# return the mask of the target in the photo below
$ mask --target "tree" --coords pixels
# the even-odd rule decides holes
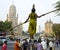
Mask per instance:
[[[3,21],[0,21],[0,31],[5,30],[3,27]]]
[[[3,22],[4,21],[0,21],[0,31],[7,32],[11,31],[10,30],[11,27],[12,29],[12,24],[11,26],[12,23],[7,21]]]
[[[53,24],[53,28],[52,26],[53,31],[57,37],[60,37],[60,24]]]
[[[6,21],[4,22],[3,23],[3,28],[7,30],[8,30],[13,27],[12,26],[11,24],[13,23]]]
[[[59,15],[60,17],[60,0],[58,1],[54,4],[55,6],[57,15]]]

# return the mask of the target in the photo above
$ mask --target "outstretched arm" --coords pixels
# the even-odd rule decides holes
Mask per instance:
[[[30,17],[28,17],[25,22],[18,24],[21,25],[22,25],[26,23],[26,21],[27,23]],[[17,26],[18,26],[18,25],[17,24]]]
[[[28,17],[24,23],[28,22],[29,18],[30,17]]]

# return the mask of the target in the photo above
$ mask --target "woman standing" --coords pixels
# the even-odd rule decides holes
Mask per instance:
[[[4,44],[2,46],[2,50],[7,50],[7,41],[4,41]]]
[[[36,26],[37,26],[37,18],[44,16],[45,14],[42,14],[41,16],[39,16],[35,13],[36,10],[35,10],[35,5],[33,4],[33,8],[32,8],[31,12],[28,17],[27,20],[24,23],[26,23],[29,20],[29,28],[28,28],[28,32],[30,33],[30,38],[35,38],[33,36],[36,33]],[[30,19],[30,20],[29,20]]]

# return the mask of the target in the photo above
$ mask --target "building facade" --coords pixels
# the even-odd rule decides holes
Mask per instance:
[[[9,8],[9,13],[7,15],[7,20],[10,22],[12,22],[12,27],[19,25],[18,24],[18,14],[16,14],[16,8],[14,4],[12,4]],[[16,36],[22,36],[22,30],[23,26],[21,25],[19,26],[14,28],[13,31],[14,32]],[[19,24],[20,24],[20,23],[19,22]]]
[[[54,23],[50,20],[46,22],[45,25],[45,31],[46,35],[51,35],[53,32],[52,28],[53,24]]]

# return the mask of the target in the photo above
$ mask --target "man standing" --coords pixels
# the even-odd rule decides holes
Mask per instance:
[[[23,39],[26,41],[22,44],[22,49],[24,50],[28,50],[28,43],[27,39]]]
[[[53,50],[54,46],[53,42],[51,40],[49,43],[49,50]]]
[[[16,41],[14,45],[14,50],[20,50],[19,43],[18,39],[16,39]]]
[[[41,43],[43,48],[43,50],[46,50],[47,48],[47,43],[44,39]]]
[[[37,50],[42,50],[43,48],[42,47],[41,40],[39,39],[37,44],[36,47]]]

